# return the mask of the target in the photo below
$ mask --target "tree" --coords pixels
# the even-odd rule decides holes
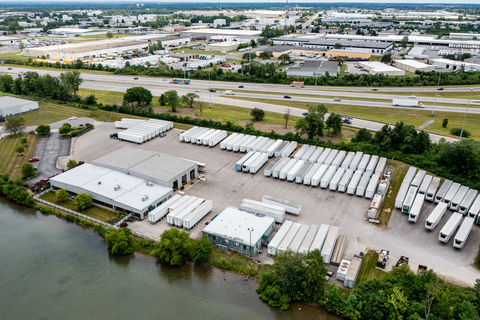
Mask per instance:
[[[132,87],[134,88],[129,88],[124,95],[123,100],[129,103],[133,103],[136,102],[138,107],[141,107],[143,103],[144,104],[149,104],[152,100],[153,96],[149,90],[142,87]]]
[[[182,95],[181,99],[183,103],[187,105],[191,108],[193,108],[193,105],[196,99],[200,98],[199,97],[197,94],[193,93],[187,93],[186,95]]]
[[[314,139],[314,137],[319,136],[321,137],[324,136],[324,127],[325,129],[324,117],[328,110],[326,108],[322,103],[318,105],[309,105],[309,114],[296,122],[295,128],[298,134],[302,135],[306,133],[309,139]]]
[[[26,49],[25,48],[25,46],[23,42],[21,40],[18,45],[20,50]]]
[[[254,39],[251,39],[250,44],[251,47],[254,48],[252,47],[257,47],[257,44]]]
[[[246,60],[251,61],[249,60],[254,60],[257,56],[255,52],[250,52],[252,53],[246,52],[248,53],[244,53],[242,57],[243,60]]]
[[[106,34],[106,38],[108,39],[112,39],[113,38],[113,34],[111,32],[107,32]]]
[[[335,43],[334,45],[334,49],[342,49],[343,47],[341,43]]]
[[[198,105],[197,106],[198,110],[200,111],[200,115],[203,116],[203,111],[205,107],[205,105],[203,101],[199,101]]]
[[[283,54],[278,57],[278,60],[280,60],[282,64],[289,63],[292,61],[290,56],[287,54]]]
[[[160,236],[160,241],[156,245],[154,251],[154,255],[161,259],[167,263],[173,266],[181,266],[184,260],[186,260],[189,256],[191,248],[191,243],[189,237],[189,233],[185,232],[184,230],[180,231],[176,228],[172,228],[164,231]]]
[[[284,110],[284,114],[283,116],[285,120],[285,128],[287,128],[290,115],[291,115],[291,110],[292,112],[291,108],[285,108]]]
[[[159,98],[158,101],[160,105],[161,106],[165,106],[166,104],[166,98],[164,94],[162,93]]]
[[[74,202],[77,210],[83,210],[93,205],[93,201],[91,196],[87,194],[83,193],[76,195]]]
[[[408,45],[409,40],[408,36],[404,36],[401,41],[400,43],[400,47],[406,48]]]
[[[23,145],[19,145],[15,148],[15,152],[20,155],[21,154],[25,151],[25,149]]]
[[[391,58],[391,54],[384,54],[381,59],[381,62],[386,64],[391,63],[392,59]]]
[[[56,197],[59,201],[63,202],[67,200],[68,198],[68,192],[64,189],[59,189],[56,193]]]
[[[71,169],[77,165],[77,161],[73,159],[70,159],[67,163],[67,165],[66,165],[68,169]]]
[[[265,115],[265,111],[261,109],[257,108],[253,108],[255,109],[252,109],[250,114],[254,119],[256,121],[262,121],[264,119]]]
[[[73,91],[73,95],[76,96],[80,85],[84,82],[79,71],[72,71],[74,72],[69,72],[61,73],[59,77],[61,85],[68,91],[66,92],[72,93]]]
[[[71,126],[62,125],[58,130],[58,131],[61,135],[68,134],[71,130]]]
[[[262,37],[258,39],[258,43],[261,45],[266,45],[268,43],[268,39],[264,37]]]
[[[24,121],[22,121],[22,118],[17,116],[18,117],[14,117],[8,118],[7,119],[4,125],[6,131],[13,134],[22,133],[25,128],[24,123]]]
[[[331,129],[333,130],[333,134],[336,134],[341,132],[342,124],[342,119],[340,115],[335,113],[331,113],[327,119],[325,123],[329,134]]]
[[[448,124],[448,119],[444,118],[446,119],[443,119],[442,126],[444,128],[446,128]]]
[[[389,315],[389,319],[396,320],[402,320],[407,310],[408,305],[409,305],[407,297],[403,293],[398,287],[393,287],[393,293],[388,297],[388,301],[385,305],[390,311]]]
[[[40,125],[36,128],[36,132],[40,135],[49,135],[50,131],[50,127],[51,126],[42,124]]]
[[[28,177],[34,173],[35,172],[35,168],[34,167],[31,163],[27,162],[21,165],[21,172],[23,177]]]
[[[130,229],[126,228],[119,228],[115,230],[114,228],[109,228],[106,234],[105,239],[107,247],[112,254],[116,254],[121,255],[131,254],[133,251],[134,240],[132,235]]]
[[[164,91],[165,98],[165,102],[168,107],[171,108],[172,112],[176,112],[176,109],[179,107],[180,103],[180,99],[176,90],[170,90],[165,92]]]
[[[27,144],[28,140],[26,137],[22,137],[20,140],[20,144],[21,143],[25,145]]]
[[[365,128],[361,128],[357,133],[352,139],[351,141],[354,142],[365,142],[370,143],[372,139],[372,133],[368,130]]]
[[[259,54],[259,58],[260,58],[264,60],[266,60],[270,59],[270,55],[266,52],[263,52]]]
[[[212,254],[213,250],[213,244],[209,238],[205,236],[194,244],[191,250],[191,259],[192,259],[194,263],[204,263],[208,261],[208,257]]]

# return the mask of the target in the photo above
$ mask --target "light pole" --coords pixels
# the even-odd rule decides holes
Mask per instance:
[[[251,228],[246,229],[250,232],[250,254],[252,257],[253,253],[252,255],[252,250],[251,243],[252,245],[251,240],[251,234],[254,230],[253,227]]]
[[[434,103],[431,116],[434,116],[434,111],[436,103],[436,100],[438,92],[439,85],[441,76],[441,71],[439,74],[439,78],[438,80],[436,92],[435,96]],[[434,129],[435,122],[433,122],[432,127],[432,131],[433,133]]]
[[[210,79],[210,70],[209,72],[209,94],[210,106],[210,110],[211,108],[211,94]]]
[[[460,142],[462,137],[465,123],[467,114],[468,112],[469,105],[473,88],[470,88],[470,93],[468,102],[465,114],[463,123],[462,128],[460,135],[459,142]]]

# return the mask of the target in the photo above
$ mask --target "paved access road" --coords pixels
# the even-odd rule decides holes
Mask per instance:
[[[49,137],[39,138],[33,153],[33,157],[39,157],[40,161],[32,163],[37,169],[40,175],[28,181],[31,186],[42,179],[46,179],[62,171],[56,167],[57,157],[70,155],[71,139],[61,139],[59,132],[51,132]]]

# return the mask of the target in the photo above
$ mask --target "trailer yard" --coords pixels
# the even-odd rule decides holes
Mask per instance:
[[[416,224],[408,223],[407,215],[398,210],[394,210],[387,228],[383,229],[377,228],[365,220],[365,214],[370,206],[371,200],[353,195],[298,183],[265,176],[262,170],[256,174],[237,172],[234,166],[245,154],[220,149],[220,145],[209,147],[179,141],[178,130],[172,129],[164,139],[152,139],[136,147],[148,150],[159,150],[164,153],[183,158],[192,159],[206,163],[205,181],[195,180],[195,184],[186,186],[184,191],[186,195],[212,200],[214,205],[211,212],[189,231],[192,238],[199,238],[206,223],[229,206],[238,207],[244,198],[260,201],[265,193],[277,198],[293,200],[302,205],[300,215],[286,214],[286,219],[298,223],[318,226],[325,224],[339,228],[338,234],[347,236],[344,258],[350,259],[353,255],[371,248],[377,250],[389,248],[392,264],[403,255],[409,256],[412,270],[416,270],[419,265],[425,265],[454,282],[473,284],[479,273],[471,264],[476,254],[480,236],[477,225],[474,226],[462,250],[455,249],[452,244],[453,238],[447,245],[438,241],[439,232],[452,214],[448,211],[432,232],[424,228],[426,219],[436,206],[435,202],[425,201]],[[129,145],[129,143],[108,138],[110,134],[116,131],[112,123],[103,123],[97,129],[78,138],[75,142],[73,156],[60,160],[65,162],[72,158],[90,163],[95,159]],[[134,231],[158,238],[161,233],[170,227],[165,219],[152,225],[147,219],[129,225]],[[271,258],[267,255],[267,248],[264,247],[263,253],[255,255],[256,259],[266,262],[271,262]],[[269,241],[282,226],[278,223]],[[272,160],[271,157],[263,168],[267,168]],[[352,162],[359,160],[361,156],[357,156]],[[387,271],[392,266],[387,263]],[[371,164],[368,169],[374,170]],[[387,197],[395,196],[387,193]]]

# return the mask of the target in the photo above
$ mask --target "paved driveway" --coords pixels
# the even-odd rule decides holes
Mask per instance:
[[[71,139],[61,139],[59,132],[52,132],[49,137],[39,138],[33,153],[33,157],[39,157],[40,161],[33,163],[39,172],[38,176],[28,181],[31,186],[42,179],[48,178],[61,172],[56,166],[57,158],[62,156],[66,156],[70,154]]]

